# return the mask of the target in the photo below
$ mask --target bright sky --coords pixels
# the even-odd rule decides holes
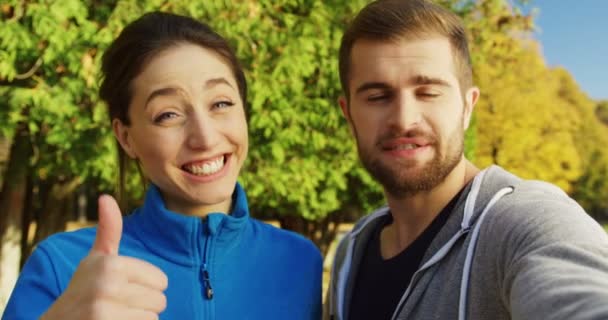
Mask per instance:
[[[549,66],[562,66],[570,72],[584,91],[593,99],[608,99],[608,0],[531,0],[525,8],[537,7],[536,24],[538,31],[535,37],[541,42],[545,58]]]

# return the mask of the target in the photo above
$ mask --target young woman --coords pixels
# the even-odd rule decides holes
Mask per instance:
[[[214,319],[319,319],[321,307],[321,256],[311,242],[296,234],[269,226],[250,217],[245,192],[236,180],[247,154],[248,142],[246,116],[246,80],[234,54],[224,39],[207,26],[190,18],[164,13],[149,13],[127,26],[104,54],[102,69],[104,78],[100,91],[101,98],[108,104],[114,132],[121,147],[121,154],[137,161],[150,184],[143,205],[123,220],[115,200],[108,195],[99,198],[99,227],[58,234],[40,243],[24,267],[4,314],[3,319]]]

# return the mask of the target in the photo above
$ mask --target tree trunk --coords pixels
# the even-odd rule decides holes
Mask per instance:
[[[21,246],[21,257],[19,265],[19,269],[21,270],[31,252],[31,249],[29,243],[29,236],[30,226],[34,218],[34,191],[33,193],[34,186],[31,175],[28,175],[26,189],[25,203],[23,209],[21,229],[22,229]]]
[[[76,177],[66,181],[54,183],[47,195],[41,214],[37,220],[37,226],[32,246],[53,234],[65,230],[67,222],[74,216],[73,207],[71,204],[74,191],[79,187],[82,182],[80,178]]]
[[[313,221],[307,220],[300,216],[291,215],[287,216],[283,216],[278,219],[282,228],[297,232],[311,239],[318,247],[323,257],[325,257],[330,246],[337,234],[339,225],[342,222],[345,215],[341,210],[327,215],[326,217]]]
[[[11,148],[8,162],[5,173],[3,189],[0,194],[0,309],[4,309],[7,300],[13,287],[19,272],[21,252],[22,224],[22,218],[27,189],[27,180],[29,159],[31,152],[31,147],[29,139],[25,130],[18,130],[13,141]]]

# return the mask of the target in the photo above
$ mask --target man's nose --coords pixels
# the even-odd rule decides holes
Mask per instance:
[[[389,115],[388,124],[391,129],[403,132],[417,127],[422,121],[422,112],[421,107],[414,97],[406,94],[399,94],[396,98],[393,103],[392,109]]]

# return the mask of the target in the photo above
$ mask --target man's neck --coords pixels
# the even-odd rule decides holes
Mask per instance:
[[[467,160],[463,159],[451,172],[444,181],[431,190],[404,197],[395,197],[387,194],[388,203],[393,219],[393,223],[382,230],[381,237],[381,250],[382,256],[386,259],[394,256],[409,246],[425,230],[441,211],[449,202],[480,170]]]

